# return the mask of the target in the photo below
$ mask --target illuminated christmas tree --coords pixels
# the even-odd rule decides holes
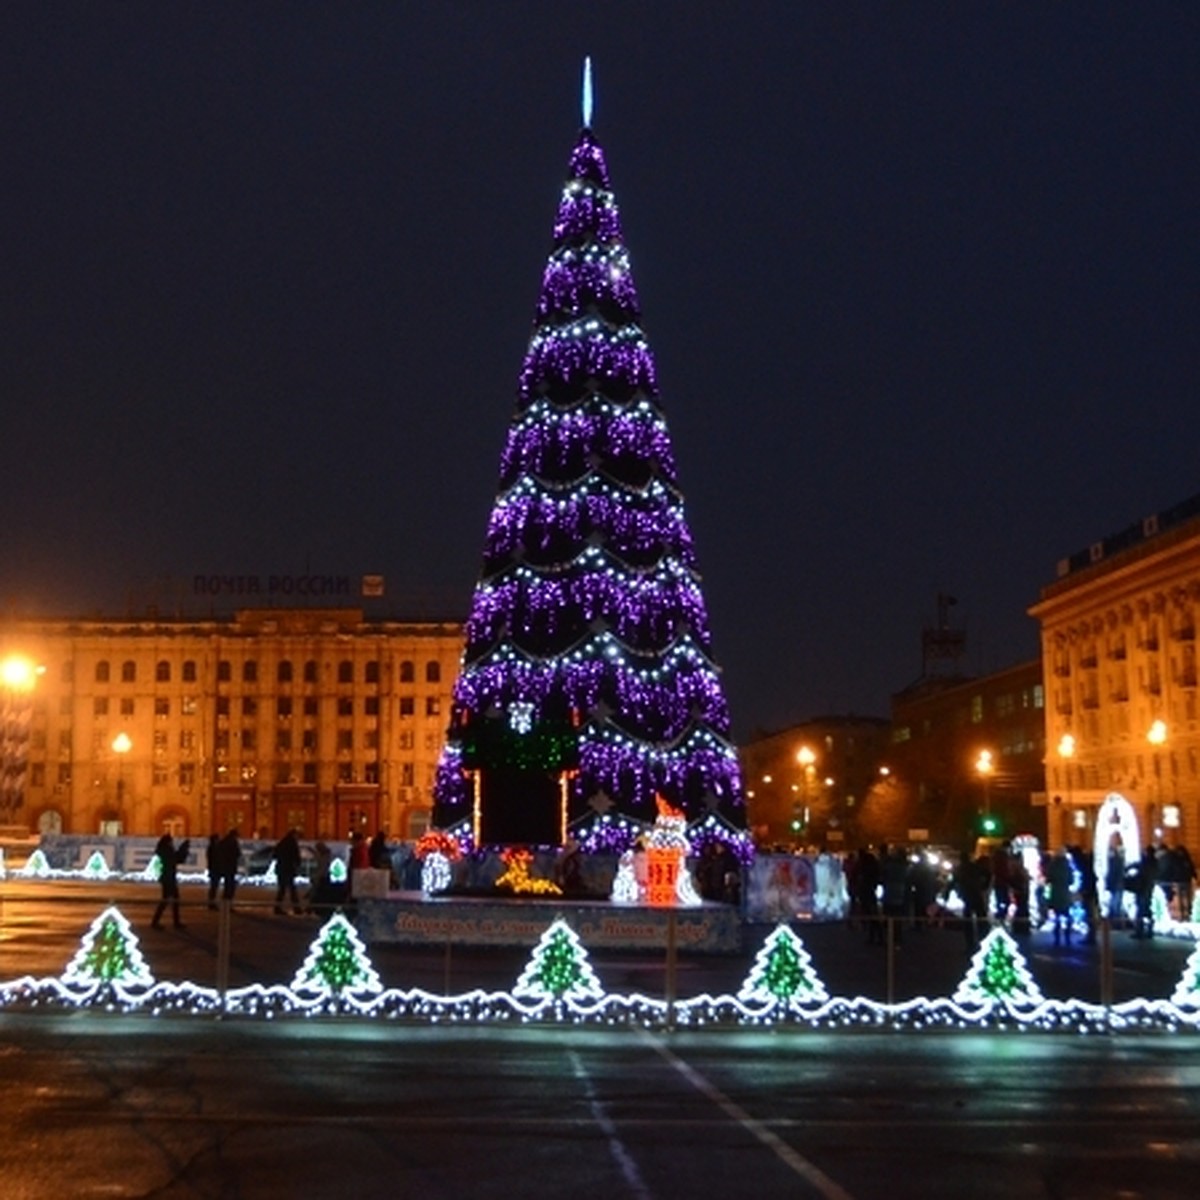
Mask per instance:
[[[561,918],[555,920],[542,936],[534,950],[530,960],[513,990],[513,995],[518,998],[564,1000],[600,1000],[605,993],[591,966],[585,949],[572,929]]]
[[[1173,1003],[1179,1006],[1193,1008],[1200,1007],[1200,944],[1198,944],[1187,960],[1180,979],[1171,998]]]
[[[787,924],[780,924],[770,934],[759,951],[749,974],[737,997],[743,1001],[764,1002],[786,1005],[794,1003],[821,1002],[828,999],[827,989],[812,967],[811,958],[802,941]]]
[[[1045,999],[1029,971],[1024,957],[1016,943],[1002,926],[995,926],[985,937],[976,951],[967,973],[953,996],[954,1001],[960,1004],[1003,1002],[1022,1004],[1039,1004]]]
[[[153,977],[140,951],[137,938],[125,917],[114,907],[109,907],[94,920],[83,938],[79,949],[64,972],[63,981],[69,984],[78,983],[93,984],[97,983],[148,986],[154,983]]]
[[[311,946],[306,960],[293,979],[291,987],[294,992],[319,992],[334,996],[349,992],[379,993],[382,989],[382,984],[368,957],[365,946],[351,923],[339,913],[331,917],[321,929]]]
[[[645,822],[653,818],[656,793],[694,817],[719,809],[738,827],[744,825],[740,775],[672,449],[604,153],[591,128],[590,83],[585,91],[584,124],[571,155],[501,464],[499,488],[486,534],[482,572],[474,594],[449,735],[436,783],[436,821],[443,828],[472,817],[476,843],[561,844],[566,823],[608,805]]]

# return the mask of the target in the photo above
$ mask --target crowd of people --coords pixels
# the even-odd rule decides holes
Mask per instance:
[[[955,920],[961,924],[968,950],[973,950],[992,922],[999,922],[1021,935],[1050,921],[1054,945],[1069,945],[1078,934],[1084,944],[1094,943],[1102,916],[1116,929],[1127,929],[1136,939],[1153,937],[1155,917],[1154,895],[1160,890],[1168,912],[1183,922],[1191,919],[1197,872],[1186,845],[1151,844],[1132,862],[1127,862],[1120,839],[1113,840],[1101,889],[1092,854],[1076,844],[1038,855],[1032,875],[1026,855],[1008,843],[973,855],[964,850],[948,870],[932,855],[898,846],[865,847],[848,855],[843,865],[850,899],[850,921],[864,927],[868,942],[902,941],[906,931]],[[1101,895],[1106,896],[1107,908],[1101,913]]]

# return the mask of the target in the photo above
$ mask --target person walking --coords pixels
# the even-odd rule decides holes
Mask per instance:
[[[276,844],[273,851],[273,857],[276,865],[277,887],[274,912],[282,916],[285,912],[283,905],[285,894],[290,897],[293,913],[301,914],[301,909],[295,880],[300,868],[301,852],[296,829],[290,829]]]
[[[180,913],[180,899],[177,870],[179,864],[187,860],[190,844],[186,838],[177,848],[170,833],[163,833],[155,847],[155,853],[160,862],[160,878],[161,898],[150,925],[156,929],[161,928],[161,919],[168,905],[172,907],[173,923],[175,928],[183,928]]]
[[[1072,897],[1073,867],[1066,848],[1060,846],[1052,858],[1047,871],[1047,881],[1049,889],[1049,906],[1053,914],[1053,944],[1058,945],[1063,942],[1069,946],[1071,942],[1071,923],[1070,912]]]
[[[211,911],[216,909],[216,897],[220,882],[220,837],[214,830],[208,841],[206,851],[206,865],[208,877],[208,907]]]
[[[1136,901],[1136,922],[1132,936],[1136,938],[1153,938],[1153,896],[1158,883],[1157,853],[1153,845],[1147,845],[1136,871],[1135,891]]]
[[[236,892],[238,870],[241,854],[240,842],[236,828],[230,828],[222,838],[219,847],[219,867],[222,886],[222,898],[227,901],[232,901]]]

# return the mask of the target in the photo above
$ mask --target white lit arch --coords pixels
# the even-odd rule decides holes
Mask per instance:
[[[1140,837],[1136,813],[1132,804],[1120,793],[1112,792],[1107,795],[1097,811],[1094,830],[1093,862],[1101,911],[1107,912],[1109,894],[1107,883],[1108,857],[1112,840],[1115,835],[1120,835],[1126,866],[1136,864],[1141,858]]]

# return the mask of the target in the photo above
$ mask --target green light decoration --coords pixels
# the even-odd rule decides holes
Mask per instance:
[[[83,869],[83,874],[86,879],[107,879],[110,874],[109,867],[104,855],[97,849],[89,857]]]
[[[541,1000],[603,1000],[605,993],[591,966],[585,949],[574,932],[562,918],[557,918],[543,934],[512,993],[514,997]]]
[[[1194,1009],[1200,1006],[1200,942],[1198,942],[1185,964],[1181,977],[1171,998],[1172,1003],[1182,1008]]]
[[[326,922],[311,945],[306,960],[293,979],[291,987],[294,992],[317,992],[334,996],[349,992],[379,993],[382,989],[382,984],[368,957],[365,946],[351,923],[338,912]]]
[[[744,1002],[762,1002],[785,1006],[807,1002],[822,1002],[828,999],[827,990],[812,966],[811,958],[802,941],[787,924],[780,924],[768,935],[737,997]]]
[[[49,862],[43,850],[39,847],[31,853],[23,867],[14,873],[21,877],[47,877],[51,870]]]
[[[95,919],[83,938],[79,949],[64,973],[64,983],[141,985],[150,986],[154,981],[138,946],[138,940],[125,917],[114,907],[110,906]]]
[[[952,998],[959,1004],[970,1003],[1042,1004],[1044,997],[1029,971],[1024,957],[1011,935],[1000,925],[990,930],[976,951],[967,973]]]

